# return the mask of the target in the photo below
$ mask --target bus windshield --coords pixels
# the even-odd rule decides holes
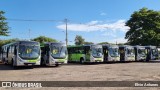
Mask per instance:
[[[134,56],[134,52],[135,54],[134,49],[127,49],[127,55],[130,56]]]
[[[153,56],[158,56],[158,50],[156,49],[152,49],[152,52]]]
[[[145,56],[146,54],[146,53],[145,49],[138,49],[138,54],[141,56]]]
[[[119,54],[118,48],[109,48],[109,53],[111,57],[115,57],[120,55]]]
[[[58,59],[62,58],[66,58],[67,54],[67,50],[66,46],[58,45],[51,45],[51,54],[53,58]]]
[[[92,53],[93,57],[98,58],[102,57],[102,47],[92,47]]]
[[[19,56],[23,59],[35,59],[39,57],[40,53],[40,47],[39,46],[31,45],[19,45]]]

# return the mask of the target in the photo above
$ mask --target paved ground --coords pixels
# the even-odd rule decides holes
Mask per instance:
[[[88,64],[84,65],[78,64],[71,64],[65,65],[58,67],[40,67],[38,66],[30,68],[28,67],[22,67],[18,69],[14,70],[11,66],[7,65],[0,64],[0,81],[136,81],[134,80],[141,81],[160,81],[160,62],[132,62],[130,63],[120,63],[100,64]],[[65,90],[69,89],[70,90],[76,90],[74,89],[81,90],[85,90],[83,89],[92,90],[104,90],[106,89],[111,90],[109,89],[116,90],[114,89],[126,90],[130,89],[137,90],[141,90],[145,89],[149,90],[153,89],[157,90],[160,89],[160,88],[145,88],[143,87],[135,88],[121,87],[123,88],[114,87],[110,88],[106,87],[83,87],[85,88],[77,87],[79,88],[71,87],[68,88],[64,87],[57,88],[59,87],[55,88],[46,88],[48,89]],[[35,88],[35,89],[39,90],[47,89],[45,88]],[[12,88],[0,88],[1,89],[6,89],[8,90]],[[31,88],[25,88],[23,89],[32,90],[32,88]],[[19,90],[19,88],[15,88],[18,90]]]

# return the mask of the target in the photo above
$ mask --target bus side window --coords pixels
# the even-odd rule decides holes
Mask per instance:
[[[71,48],[68,48],[68,54],[72,54],[72,52]]]
[[[9,51],[10,55],[12,52],[12,48],[13,47],[9,46]]]
[[[72,54],[75,54],[76,52],[76,48],[74,46],[71,50]]]
[[[90,48],[86,46],[85,48],[84,46],[85,50],[85,54],[89,54],[89,50]]]

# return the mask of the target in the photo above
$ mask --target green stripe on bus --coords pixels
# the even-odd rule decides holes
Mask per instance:
[[[58,59],[58,62],[65,62],[66,59]]]
[[[35,63],[39,60],[28,60],[28,62]]]

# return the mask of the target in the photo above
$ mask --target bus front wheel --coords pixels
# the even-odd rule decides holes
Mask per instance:
[[[60,64],[55,64],[56,67],[60,66],[58,65]]]

